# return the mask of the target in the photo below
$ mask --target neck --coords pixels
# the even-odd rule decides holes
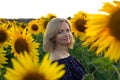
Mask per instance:
[[[67,52],[68,54],[68,48],[65,46],[58,46],[53,50],[61,52],[65,52],[66,53]]]
[[[50,57],[52,60],[56,60],[68,57],[69,55],[70,57],[69,51],[68,53],[68,48],[64,46],[60,47],[62,46],[58,46],[50,53]]]

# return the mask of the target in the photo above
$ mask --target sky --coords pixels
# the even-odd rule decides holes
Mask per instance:
[[[45,16],[49,13],[54,14],[58,17],[65,18],[74,16],[74,14],[78,13],[76,12],[83,10],[81,11],[85,11],[91,13],[96,13],[98,9],[102,6],[102,3],[103,1],[106,2],[111,0],[0,0],[0,18],[9,18],[13,19],[14,18],[40,18],[41,16]]]

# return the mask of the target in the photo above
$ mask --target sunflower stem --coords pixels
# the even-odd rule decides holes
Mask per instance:
[[[118,80],[120,80],[120,73],[118,69],[117,70],[116,66],[112,65],[112,66],[115,70],[116,71],[118,76]]]

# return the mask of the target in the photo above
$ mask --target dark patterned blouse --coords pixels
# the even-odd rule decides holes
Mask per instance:
[[[65,68],[66,72],[65,75],[59,80],[82,80],[82,79],[84,76],[86,72],[84,68],[75,58],[76,57],[70,56],[69,57],[57,60],[55,61],[58,61],[59,64],[65,64]],[[55,62],[54,60],[53,62]]]

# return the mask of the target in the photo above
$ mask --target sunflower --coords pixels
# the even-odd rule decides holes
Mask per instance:
[[[48,60],[49,55],[47,54],[45,55],[42,62],[41,63],[41,64],[38,63],[33,61],[28,54],[28,53],[23,54],[25,55],[21,54],[20,56],[17,60],[13,59],[12,60],[13,65],[13,69],[11,68],[7,68],[6,74],[4,75],[7,80],[57,80],[63,76],[65,72],[63,68],[64,68],[64,65],[59,65],[59,67],[57,62],[52,64],[52,62],[49,58]]]
[[[8,27],[9,29],[13,28],[17,28],[21,33],[23,31],[25,27],[22,22],[14,21],[8,21]],[[11,31],[11,30],[10,29],[10,31]]]
[[[56,15],[52,14],[49,13],[49,15],[48,13],[46,17],[42,16],[39,20],[39,22],[42,28],[42,32],[44,35],[44,33],[46,29],[46,27],[48,23],[51,19],[56,18]]]
[[[1,18],[0,19],[0,24],[4,23],[8,23],[7,22],[5,19]]]
[[[8,25],[6,23],[2,23],[4,24],[0,25],[0,47],[6,47],[4,48],[8,47],[9,43],[10,35],[9,34]]]
[[[48,19],[42,16],[39,20],[40,25],[42,29],[42,34],[44,34],[46,27],[49,21],[47,20]]]
[[[5,55],[6,51],[1,48],[0,49],[0,68],[3,68],[3,65],[1,64],[7,64],[6,60],[7,60],[6,56],[5,58],[6,54]]]
[[[101,7],[103,8],[99,10],[106,13],[107,14],[92,14],[88,21],[86,27],[87,25],[86,34],[86,39],[84,44],[82,45],[86,45],[91,44],[91,46],[90,50],[94,50],[96,47],[96,53],[97,55],[103,53],[104,51],[104,57],[108,57],[111,59],[109,60],[114,60],[116,62],[119,60],[120,56],[120,51],[119,53],[120,47],[120,25],[119,27],[120,19],[120,2],[116,1],[112,1],[114,2],[108,2],[104,3],[103,7]]]
[[[24,51],[25,51],[35,59],[37,59],[38,53],[37,47],[38,48],[39,47],[39,43],[35,42],[31,34],[25,30],[23,30],[22,34],[21,31],[20,32],[17,28],[13,27],[12,29],[11,27],[11,42],[10,40],[11,44],[11,52],[15,54],[13,55],[17,57],[21,54],[19,53],[24,53]]]
[[[70,19],[71,24],[72,26],[72,30],[75,36],[78,37],[82,37],[84,35],[86,27],[85,27],[87,20],[87,13],[83,12],[84,11],[79,11],[78,13],[74,15],[74,17]]]
[[[23,32],[22,31],[26,28],[27,23],[23,22],[13,21],[11,23],[12,28],[13,26],[19,29],[19,31]]]
[[[28,23],[22,22],[18,22],[18,25],[21,26],[22,29],[25,29],[27,24]]]
[[[40,31],[42,30],[38,21],[37,20],[33,20],[29,22],[27,27],[28,31],[29,31],[33,34],[37,35],[42,32]]]
[[[46,18],[48,18],[50,20],[57,17],[56,16],[55,14],[48,13],[50,14],[47,14]]]

